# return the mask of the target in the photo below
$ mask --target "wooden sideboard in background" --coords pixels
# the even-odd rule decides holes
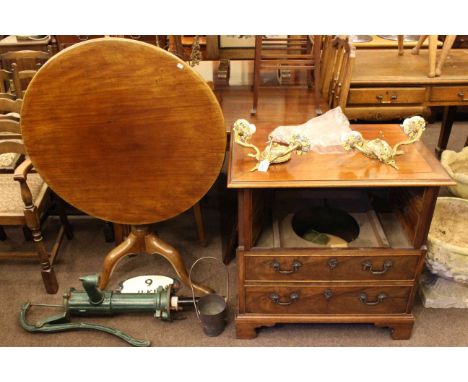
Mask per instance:
[[[23,40],[19,39],[14,35],[9,35],[0,40],[0,54],[6,53],[11,51],[28,50],[32,50],[49,52],[53,52],[54,44],[54,40],[53,36],[44,36],[43,38],[27,40]]]

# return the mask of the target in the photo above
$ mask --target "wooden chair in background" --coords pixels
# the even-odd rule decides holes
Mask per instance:
[[[18,70],[25,70],[30,69],[34,70],[43,65],[52,55],[50,51],[49,52],[29,50],[23,50],[19,51],[13,51],[1,54],[0,55],[1,64],[3,69],[10,71],[13,63],[17,63]]]
[[[270,37],[258,35],[255,41],[254,75],[253,88],[253,106],[250,114],[255,115],[257,111],[259,91],[261,84],[261,74],[262,70],[301,70],[306,72],[308,88],[312,87],[314,81],[319,84],[320,66],[320,46],[319,42],[322,36],[316,36],[312,37],[307,35],[294,37]],[[315,85],[315,98],[318,99],[319,93],[319,89]],[[316,110],[317,114],[321,114],[320,105],[316,104]]]
[[[6,140],[10,140],[21,141],[21,134],[19,121],[13,119],[8,117],[2,118],[0,115],[0,143]],[[23,153],[12,151],[14,152],[6,152],[0,153],[0,174],[12,174],[14,170],[18,165],[24,158]],[[2,101],[0,98],[0,103]]]
[[[19,120],[21,115],[19,114],[23,100],[13,100],[6,98],[0,98],[0,141],[3,140],[12,139],[21,140],[21,132]],[[11,173],[23,159],[23,155],[15,152],[5,153],[0,154],[0,173]]]
[[[22,104],[22,100],[20,99],[14,100],[7,98],[1,98],[0,96],[0,120],[3,119],[14,120],[19,121],[20,117],[20,113]]]
[[[65,213],[60,213],[60,219],[62,224],[56,240],[50,252],[46,249],[41,231],[41,218],[47,217],[46,209],[49,203],[50,189],[38,174],[31,172],[33,166],[31,160],[27,159],[18,166],[13,174],[0,174],[0,240],[4,241],[8,238],[2,226],[23,226],[23,232],[30,232],[37,251],[29,251],[23,252],[13,251],[0,253],[0,259],[16,258],[39,258],[42,276],[46,291],[50,293],[56,293],[59,288],[53,266],[65,233],[70,240],[73,235]],[[0,141],[0,153],[17,153],[25,155],[25,149],[20,139],[5,139]],[[0,131],[11,129],[10,133],[18,133],[19,123],[15,121],[0,120]]]
[[[339,36],[335,37],[327,36],[323,40],[322,59],[321,68],[322,68],[320,88],[322,98],[330,109],[340,106],[344,113],[346,105],[351,81],[351,77],[354,65],[356,53],[355,47],[351,44],[346,36]]]
[[[25,50],[23,51],[14,51],[5,53],[0,55],[2,66],[4,70],[11,71],[14,85],[14,93],[17,98],[22,98],[29,83],[37,71],[51,56],[51,52]]]
[[[13,77],[11,72],[4,69],[0,69],[0,99],[4,99],[5,98],[10,99],[14,99],[15,95],[13,93]]]
[[[22,99],[29,83],[37,72],[37,70],[28,69],[26,70],[17,70],[17,64],[13,62],[12,66],[13,82],[14,82],[15,92],[17,99]]]

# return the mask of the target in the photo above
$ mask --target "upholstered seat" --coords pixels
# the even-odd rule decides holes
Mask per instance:
[[[0,168],[11,167],[16,161],[19,155],[20,154],[14,153],[3,153],[5,154],[0,154]]]
[[[13,174],[0,174],[0,214],[13,214],[24,215],[24,203],[21,197],[20,188],[18,182],[14,181]],[[47,185],[40,176],[38,173],[33,173],[28,175],[27,182],[31,191],[32,197],[34,202],[38,201],[47,190]]]
[[[0,153],[0,173],[7,173],[12,174],[13,170],[15,169],[24,155],[23,153],[16,152],[13,148],[12,152],[8,152]],[[7,140],[10,144],[14,144],[14,145],[18,144],[22,145],[22,140],[18,139],[11,139],[12,137],[16,137],[17,135],[16,133],[4,132],[0,132],[0,142]],[[12,122],[10,123],[18,124],[18,122]]]

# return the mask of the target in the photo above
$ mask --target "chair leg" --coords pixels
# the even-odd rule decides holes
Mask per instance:
[[[450,135],[457,110],[457,106],[446,106],[444,109],[443,119],[442,121],[441,128],[439,136],[438,143],[435,150],[437,158],[440,158],[441,154],[447,147]]]
[[[418,55],[419,53],[419,51],[427,37],[429,36],[427,35],[420,35],[419,39],[415,47],[413,48],[411,53],[415,55]]]
[[[400,55],[400,56],[404,54],[404,35],[398,35],[398,55]]]
[[[197,202],[193,207],[193,211],[195,219],[198,236],[201,245],[204,247],[207,245],[205,232],[203,218],[200,202]]]
[[[36,206],[27,206],[25,209],[25,215],[27,226],[31,231],[38,255],[41,268],[41,274],[46,291],[50,294],[55,294],[58,289],[58,284],[55,272],[51,263],[49,254],[46,250],[40,228],[39,219]]]
[[[68,240],[72,240],[73,238],[73,231],[72,227],[69,222],[65,209],[65,203],[61,198],[56,195],[55,196],[57,203],[57,208],[60,220],[62,225],[64,229],[65,234]]]
[[[34,240],[30,229],[26,226],[22,226],[23,234],[25,241],[29,242]]]
[[[321,43],[320,43],[322,36],[318,35],[314,35],[314,40],[313,50],[314,64],[313,74],[314,80],[314,86],[315,108],[316,116],[322,115],[322,111],[320,105],[321,96],[320,92],[321,92],[320,86],[321,80],[320,74],[321,68]]]
[[[260,82],[260,72],[256,70],[255,71],[254,81],[253,90],[253,104],[252,109],[250,113],[251,115],[255,115],[257,111],[258,101],[259,92]]]
[[[253,92],[253,105],[252,109],[250,113],[251,115],[255,115],[257,111],[258,99],[260,83],[261,78],[260,77],[261,56],[262,36],[256,36],[255,53],[254,65]]]
[[[435,77],[436,73],[436,66],[437,46],[438,36],[436,35],[430,35],[429,38],[429,72],[428,77],[432,78]]]
[[[435,72],[435,76],[440,76],[442,71],[442,68],[447,58],[448,54],[454,43],[456,38],[456,35],[447,35],[445,39],[440,58],[439,59]]]
[[[41,268],[41,273],[44,285],[47,293],[54,294],[58,291],[58,283],[51,261],[51,256],[47,251],[44,244],[44,240],[42,235],[39,215],[37,207],[33,204],[32,195],[25,178],[20,178],[19,180],[21,191],[21,195],[24,205],[24,213],[26,225],[31,231],[36,248]]]
[[[233,223],[231,232],[228,233],[228,235],[225,248],[223,250],[222,257],[223,263],[227,265],[231,262],[231,260],[235,258],[236,254],[236,250],[238,245],[238,231],[237,218],[236,216],[236,221]]]
[[[1,225],[0,227],[0,241],[5,241],[7,238],[6,232],[5,232],[3,227]]]
[[[313,77],[312,70],[308,70],[306,71],[307,85],[308,89],[311,89],[313,85]]]

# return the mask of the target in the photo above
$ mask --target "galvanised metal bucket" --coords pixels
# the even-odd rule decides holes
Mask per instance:
[[[223,331],[225,327],[227,318],[227,303],[229,296],[229,273],[226,266],[218,259],[213,257],[203,257],[194,261],[189,273],[189,278],[195,311],[200,322],[203,330],[206,335],[212,337],[220,335]],[[198,304],[196,304],[194,290],[192,284],[191,274],[193,269],[197,263],[203,260],[208,260],[208,259],[217,261],[225,267],[226,273],[226,298],[217,294],[208,294],[199,298]]]

